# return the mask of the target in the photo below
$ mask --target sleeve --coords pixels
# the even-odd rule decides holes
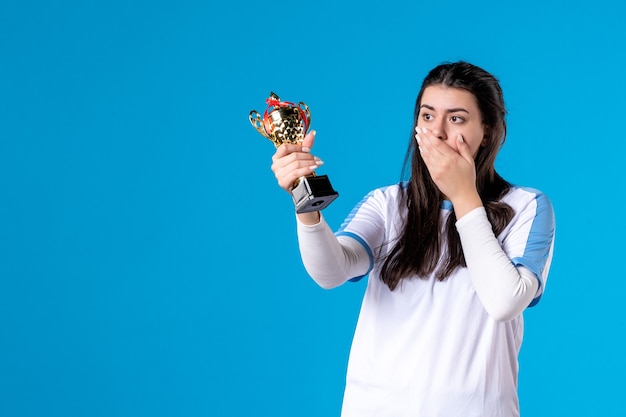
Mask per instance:
[[[297,221],[298,242],[303,263],[308,273],[317,284],[326,289],[334,288],[344,283],[350,278],[364,276],[370,269],[370,257],[361,243],[348,236],[335,236],[323,217],[320,213],[320,223],[309,226]]]
[[[524,268],[516,268],[503,250],[493,232],[491,224],[487,217],[484,207],[480,207],[463,216],[457,223],[457,229],[459,233],[468,270],[475,290],[484,308],[491,317],[498,321],[508,321],[518,316],[529,304],[538,290],[538,281],[534,277],[532,273]]]
[[[387,242],[391,240],[389,237],[390,233],[389,218],[397,220],[398,216],[397,211],[397,204],[394,204],[400,189],[398,186],[390,186],[377,189],[369,193],[356,205],[342,224],[336,233],[337,237],[349,237],[360,243],[368,254],[370,264],[367,273],[360,276],[353,277],[351,281],[357,281],[371,271],[374,266],[374,260],[380,258],[386,247]]]
[[[348,280],[357,281],[367,275],[374,268],[374,260],[384,244],[386,237],[386,223],[388,204],[388,199],[393,197],[397,191],[397,187],[391,186],[377,189],[369,193],[353,208],[336,233],[332,232],[322,216],[320,221],[317,225],[307,226],[298,222],[298,237],[302,259],[308,273],[322,288],[332,288],[342,284]]]
[[[494,319],[504,321],[516,317],[527,307],[534,305],[538,302],[544,288],[552,256],[554,236],[554,217],[551,205],[545,196],[539,194],[538,198],[533,197],[522,205],[518,202],[513,205],[517,207],[516,215],[507,228],[501,235],[502,242],[495,236],[483,207],[475,209],[457,222],[457,229],[460,235],[464,254],[474,287],[485,308]]]
[[[556,226],[554,210],[550,200],[546,195],[537,190],[531,189],[525,189],[526,194],[532,197],[520,209],[511,225],[510,230],[502,240],[502,244],[504,249],[514,265],[524,267],[531,271],[539,281],[539,291],[529,306],[537,305],[545,289],[553,255]]]
[[[539,281],[539,291],[530,306],[536,305],[540,300],[546,285],[554,251],[554,239],[556,231],[556,223],[552,204],[546,195],[535,190],[530,190],[535,193],[536,197],[528,203],[525,210],[521,213],[515,226],[522,230],[521,237],[511,233],[503,242],[503,246],[511,255],[511,261],[517,266],[524,266],[534,273]]]

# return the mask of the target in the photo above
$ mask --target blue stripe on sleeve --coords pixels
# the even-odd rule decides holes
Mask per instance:
[[[380,191],[384,192],[390,186],[386,186],[370,192],[365,196],[361,200],[351,211],[348,215],[335,234],[337,236],[348,236],[358,241],[365,249],[368,254],[370,261],[370,266],[366,274],[358,277],[351,278],[349,281],[354,282],[358,281],[370,273],[373,268],[374,260],[373,252],[365,240],[359,236],[351,232],[346,232],[345,230],[350,223],[354,218],[364,203],[373,196],[375,191]]]
[[[373,268],[374,262],[373,253],[368,245],[362,238],[355,234],[350,232],[341,231],[336,233],[336,236],[346,236],[354,239],[362,245],[365,249],[368,255],[370,261],[370,265],[367,272],[363,275],[349,279],[349,281],[354,282],[358,281],[369,274]]]
[[[532,189],[528,189],[528,191],[537,193],[536,202],[537,206],[534,220],[528,237],[527,242],[523,256],[512,259],[512,262],[516,265],[521,265],[529,269],[538,277],[540,288],[546,284],[542,281],[544,274],[544,269],[553,249],[553,241],[555,233],[555,220],[553,208],[551,202],[544,194]],[[540,301],[541,294],[530,303],[529,308],[535,305]]]

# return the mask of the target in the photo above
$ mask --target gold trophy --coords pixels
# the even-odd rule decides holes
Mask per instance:
[[[275,93],[271,92],[269,97],[266,101],[267,107],[263,115],[254,110],[249,113],[249,120],[253,127],[262,135],[273,142],[276,148],[285,143],[294,144],[301,144],[309,128],[311,120],[310,110],[306,104],[301,101],[297,104],[281,101]],[[338,195],[326,175],[318,176],[314,173],[308,176],[300,177],[295,181],[292,193],[297,213],[320,211],[329,205]]]

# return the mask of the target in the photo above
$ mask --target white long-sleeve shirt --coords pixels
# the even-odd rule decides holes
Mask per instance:
[[[517,396],[517,360],[523,332],[522,310],[538,301],[544,289],[553,251],[554,219],[552,207],[546,196],[535,190],[515,188],[504,199],[515,211],[515,216],[500,236],[495,237],[483,207],[475,209],[457,222],[467,266],[440,283],[434,277],[405,279],[393,292],[379,278],[381,261],[402,229],[403,214],[398,203],[400,185],[374,190],[354,209],[337,233],[333,233],[322,217],[318,225],[308,226],[298,223],[298,235],[303,261],[308,272],[318,284],[325,288],[331,288],[370,274],[351,350],[342,417],[383,415],[406,416],[517,416],[519,412]],[[446,201],[441,211],[443,219],[450,213],[451,205]]]

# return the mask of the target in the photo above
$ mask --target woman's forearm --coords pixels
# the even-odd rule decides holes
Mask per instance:
[[[344,283],[351,278],[364,275],[369,271],[370,259],[364,247],[354,239],[344,236],[337,238],[322,216],[318,215],[318,221],[314,224],[307,224],[302,220],[302,214],[299,214],[297,225],[298,239],[302,260],[307,271],[314,281],[323,288],[328,289],[336,287]],[[304,217],[305,221],[311,217]]]
[[[529,270],[523,267],[516,267],[507,256],[493,232],[491,224],[488,219],[484,208],[480,207],[466,214],[461,220],[457,221],[457,229],[461,239],[464,255],[471,278],[477,294],[488,313],[495,319],[501,321],[507,321],[521,314],[535,296],[539,287],[539,282],[536,276]]]

